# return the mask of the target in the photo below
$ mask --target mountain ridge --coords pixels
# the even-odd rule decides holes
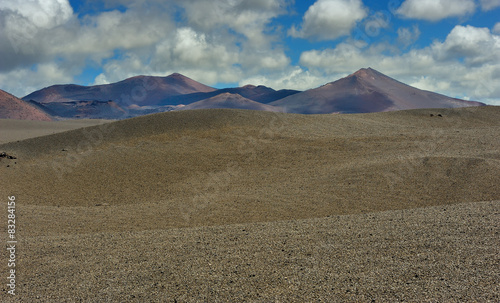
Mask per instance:
[[[22,99],[56,117],[67,118],[97,118],[120,119],[160,112],[193,108],[220,108],[224,102],[214,99],[202,102],[225,93],[236,94],[245,99],[228,103],[229,108],[233,106],[274,111],[279,108],[291,113],[307,114],[364,113],[424,108],[449,108],[486,105],[480,102],[463,100],[416,88],[392,78],[368,66],[345,77],[302,92],[291,89],[276,90],[266,86],[249,84],[239,87],[217,89],[203,84],[178,73],[174,73],[164,77],[138,75],[114,83],[91,86],[84,86],[73,84],[60,84],[47,87],[27,95]],[[104,110],[101,114],[97,108]],[[188,106],[193,103],[197,105]]]

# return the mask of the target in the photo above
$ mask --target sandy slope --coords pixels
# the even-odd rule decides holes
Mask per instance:
[[[355,301],[388,300],[498,300],[498,229],[499,202],[477,202],[500,200],[500,107],[481,107],[442,110],[420,110],[374,114],[307,116],[239,110],[210,110],[173,112],[148,116],[1,145],[0,150],[16,156],[15,160],[1,159],[0,168],[2,179],[1,196],[16,195],[18,203],[22,284],[19,293],[48,302],[72,296],[70,300],[150,301],[159,294],[169,302],[226,301],[283,302],[342,299]]]
[[[105,120],[85,119],[80,120],[48,121],[15,120],[12,119],[0,119],[0,144],[15,141],[42,136],[75,129],[102,124],[110,121]]]

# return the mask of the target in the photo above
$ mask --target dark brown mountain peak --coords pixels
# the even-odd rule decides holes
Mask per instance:
[[[175,81],[177,81],[185,83],[191,83],[202,84],[182,74],[178,73],[173,73],[163,78]]]
[[[381,73],[376,70],[369,67],[367,68],[362,68],[347,77],[355,77],[361,79],[368,79],[373,80],[378,77],[389,78],[389,77]]]
[[[170,75],[166,77],[182,78],[189,78],[179,73],[173,73]]]
[[[352,74],[353,75],[361,76],[365,76],[372,72],[374,70],[370,68],[362,68]]]
[[[226,93],[222,93],[217,96],[224,97],[243,97],[239,94],[235,93],[225,92]]]

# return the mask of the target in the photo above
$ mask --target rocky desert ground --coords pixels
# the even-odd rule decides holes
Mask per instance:
[[[500,143],[500,107],[485,106],[455,109],[425,109],[380,113],[344,115],[303,115],[223,109],[171,112],[140,117],[55,133],[49,129],[42,137],[38,129],[27,128],[10,138],[3,138],[0,150],[13,158],[0,158],[2,213],[6,223],[8,196],[16,196],[16,296],[7,295],[8,251],[4,250],[0,269],[4,277],[1,302],[380,302],[390,301],[427,302],[499,301]],[[2,238],[7,239],[7,228],[2,226]]]

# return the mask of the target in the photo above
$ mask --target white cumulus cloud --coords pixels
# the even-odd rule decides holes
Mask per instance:
[[[60,83],[67,84],[72,83],[72,75],[68,70],[62,69],[55,63],[44,63],[36,65],[36,68],[19,68],[8,72],[0,73],[0,82],[2,85],[2,89],[6,90],[10,93],[20,98],[24,97],[27,94],[36,90],[55,83]]]
[[[492,32],[498,35],[500,35],[500,22],[499,22],[495,24],[492,30]]]
[[[494,64],[500,62],[500,36],[493,35],[488,28],[479,28],[468,25],[469,26],[464,26],[458,25],[450,32],[444,42],[435,42],[432,46],[433,52],[438,60],[444,60],[455,59],[462,60],[466,66],[472,66],[486,64]]]
[[[0,4],[0,10],[4,11],[8,10],[14,13],[14,17],[7,21],[7,26],[14,25],[9,23],[9,21],[13,21],[20,16],[26,19],[24,21],[31,23],[38,28],[51,28],[64,23],[72,16],[73,11],[71,6],[67,0],[32,0],[28,1],[4,0]]]
[[[272,39],[272,35],[266,34],[270,20],[278,16],[287,12],[287,8],[289,4],[290,0],[255,0],[251,1],[245,0],[221,0],[217,1],[209,0],[177,0],[178,5],[183,8],[187,24],[195,30],[208,32],[223,28],[228,28],[242,35],[252,44],[262,47],[267,45]]]
[[[367,16],[367,9],[363,4],[361,0],[318,0],[308,9],[303,17],[303,21],[300,28],[292,27],[288,32],[289,36],[304,38],[314,40],[333,40],[342,36],[349,35],[351,31],[355,26],[357,22],[361,20]]]
[[[481,7],[483,11],[488,11],[496,8],[500,6],[500,0],[480,0]]]
[[[473,13],[475,10],[476,5],[474,0],[406,0],[396,11],[398,14],[406,18],[433,21],[437,21],[451,17],[458,17]]]
[[[420,36],[421,33],[418,27],[419,26],[413,26],[413,28],[407,28],[403,27],[398,29],[397,32],[398,36],[397,40],[399,44],[403,46],[405,48],[417,41]]]

